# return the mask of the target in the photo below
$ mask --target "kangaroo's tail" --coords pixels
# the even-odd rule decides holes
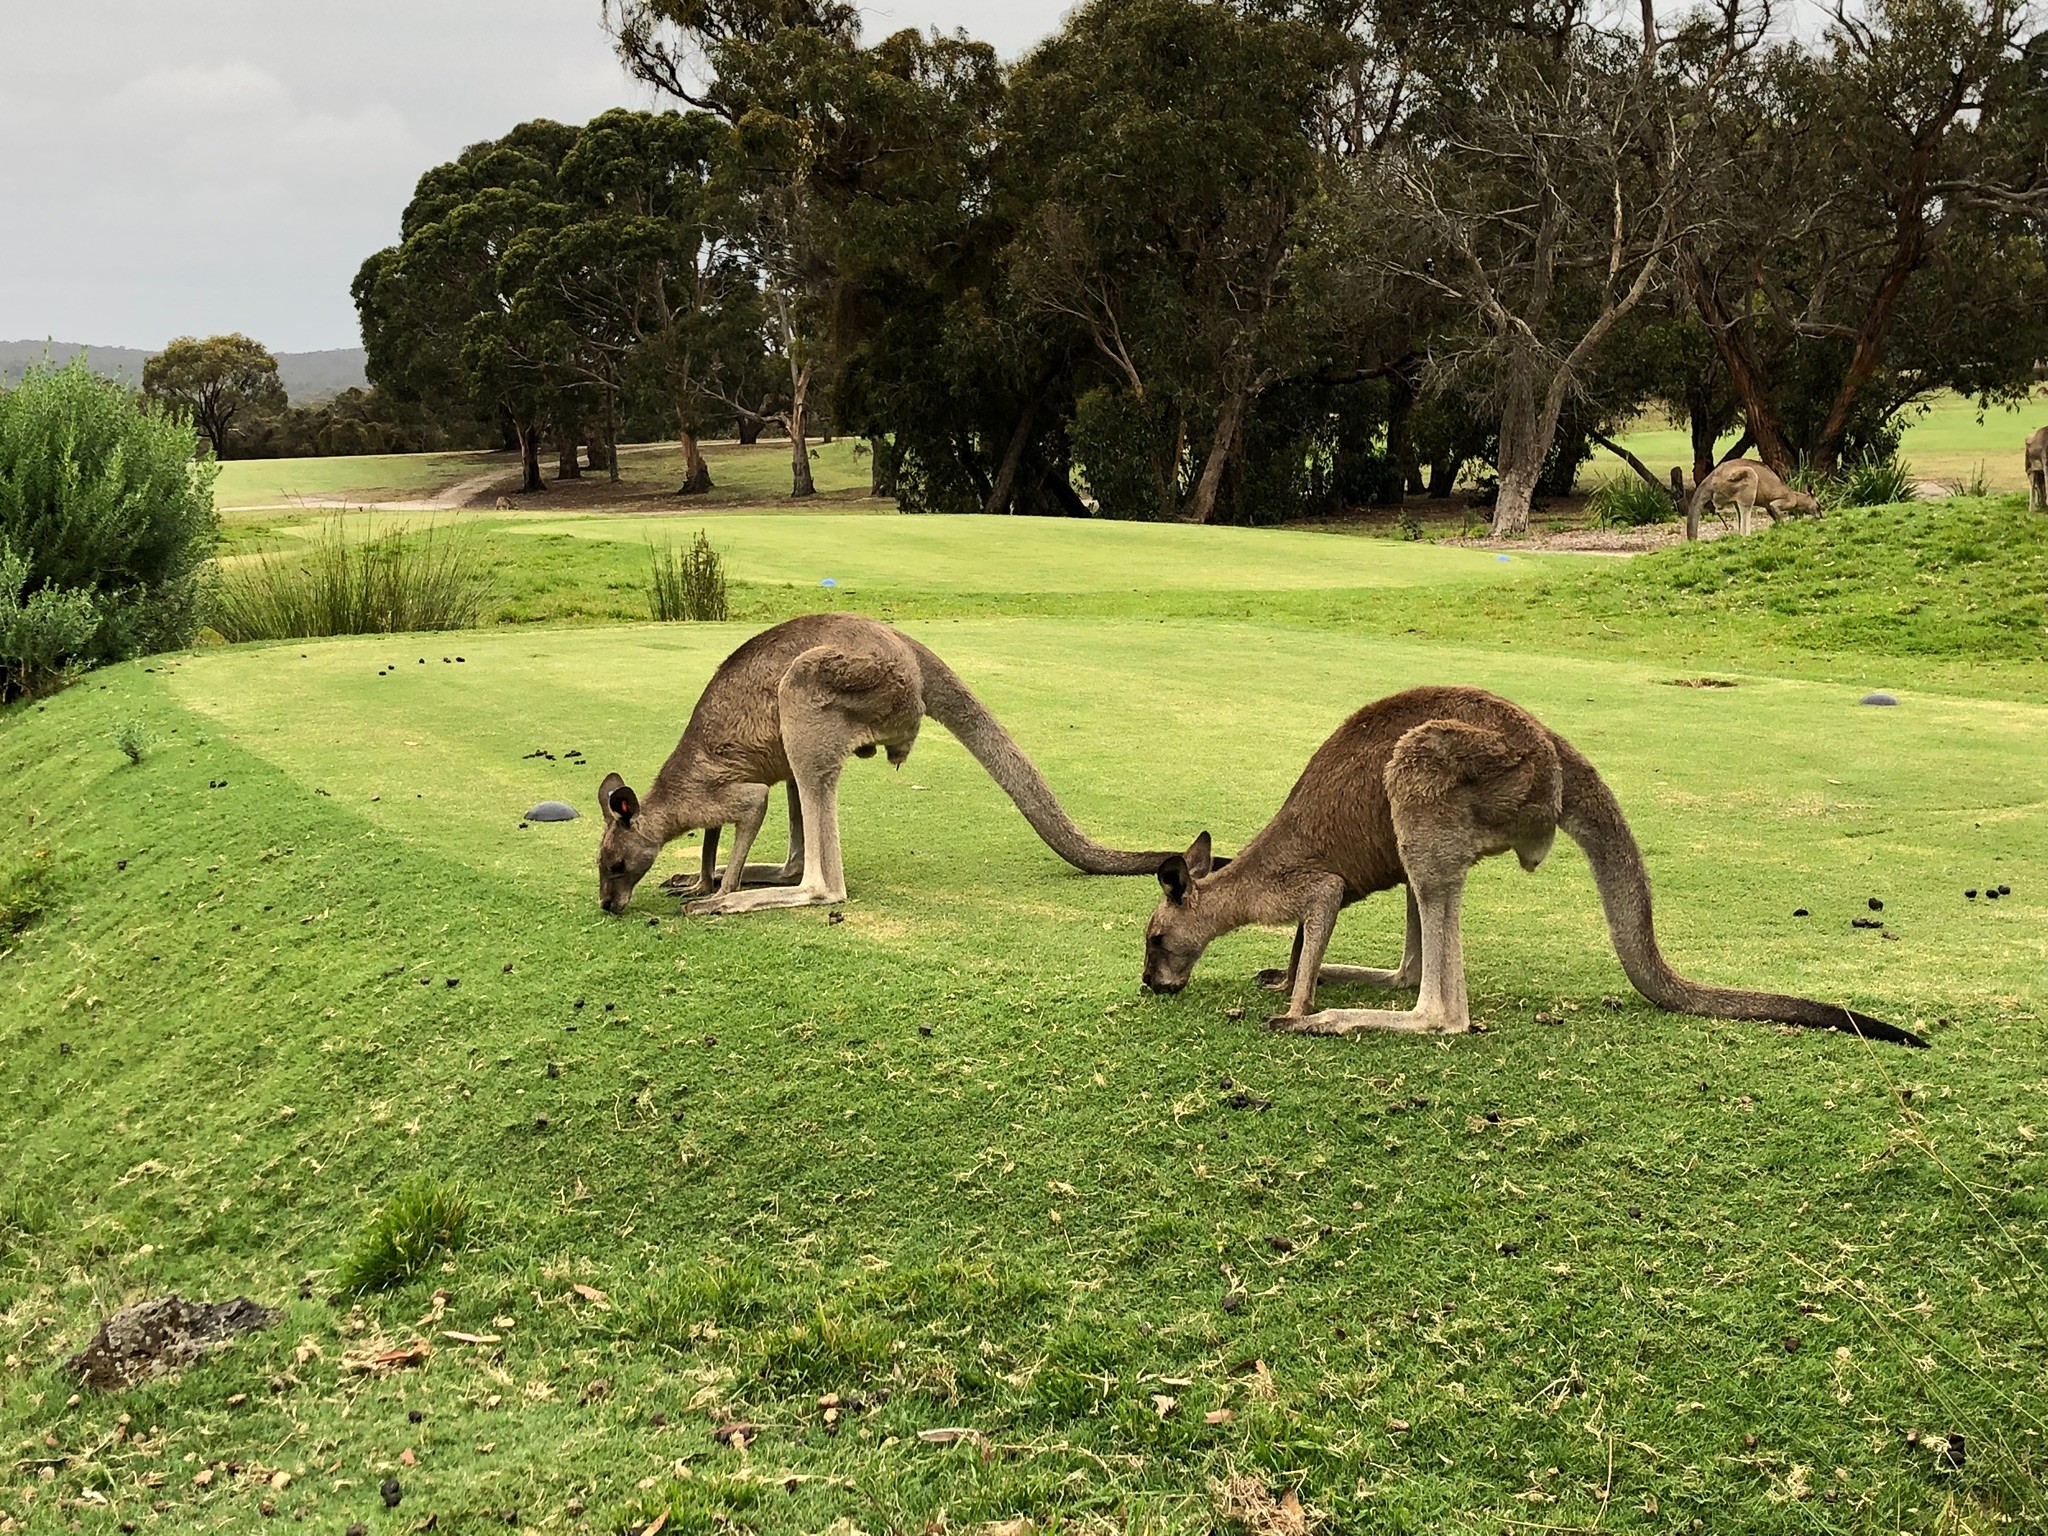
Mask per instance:
[[[920,644],[912,642],[922,667],[924,711],[958,738],[1010,797],[1047,846],[1075,868],[1089,874],[1134,875],[1155,874],[1171,854],[1164,852],[1130,852],[1105,847],[1086,836],[1066,813],[1046,780],[988,709],[938,656]]]
[[[1650,887],[1641,854],[1617,802],[1590,762],[1561,739],[1557,744],[1564,773],[1561,826],[1585,851],[1598,886],[1615,950],[1631,983],[1645,998],[1670,1011],[1713,1017],[1774,1021],[1807,1027],[1835,1029],[1870,1039],[1917,1047],[1928,1045],[1921,1036],[1844,1007],[1792,996],[1706,985],[1678,975],[1661,955],[1654,933]]]

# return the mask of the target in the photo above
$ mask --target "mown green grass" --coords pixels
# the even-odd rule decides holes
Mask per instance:
[[[1980,414],[1974,399],[1947,393],[1909,413],[1899,452],[1919,478],[1947,485],[1969,486],[1981,465],[1990,489],[2005,492],[2025,490],[2023,450],[2026,437],[2048,419],[2048,392],[2038,392],[2029,404],[2018,409],[1996,406]],[[1683,466],[1689,483],[1692,477],[1692,447],[1688,430],[1651,424],[1616,439],[1662,476],[1673,465]],[[1627,467],[1604,448],[1597,448],[1581,484]],[[1726,452],[1739,434],[1733,430],[1722,439],[1717,451]]]
[[[1736,689],[1671,688],[1673,665],[1364,632],[1301,610],[1287,620],[930,616],[912,626],[982,692],[1093,831],[1128,845],[1179,845],[1205,825],[1230,849],[1269,815],[1308,751],[1356,703],[1418,681],[1470,681],[1526,702],[1594,757],[1630,812],[1653,870],[1667,952],[1694,974],[1828,995],[1931,1032],[1930,1052],[1661,1014],[1634,999],[1606,947],[1584,861],[1565,847],[1533,878],[1495,860],[1474,878],[1465,933],[1480,1035],[1448,1042],[1287,1040],[1262,1033],[1252,970],[1279,960],[1285,935],[1244,933],[1219,944],[1178,999],[1136,986],[1149,883],[1074,877],[1041,847],[965,752],[934,726],[901,774],[851,764],[843,800],[851,900],[838,924],[817,911],[683,922],[648,885],[623,920],[595,907],[592,821],[527,827],[518,813],[550,795],[586,805],[610,766],[643,786],[739,625],[530,630],[251,647],[120,667],[5,721],[0,772],[14,838],[51,850],[58,888],[0,961],[0,1434],[16,1447],[0,1516],[37,1529],[265,1529],[261,1501],[315,1529],[434,1530],[634,1528],[666,1507],[671,1531],[963,1530],[1029,1516],[1043,1529],[1212,1530],[1220,1477],[1292,1489],[1335,1530],[1871,1531],[2030,1528],[2042,1508],[2041,1027],[2044,707],[1913,687],[1937,661],[1898,660],[1902,708],[1861,709],[1854,689],[1723,664]],[[119,1299],[168,1289],[281,1303],[287,1320],[180,1378],[72,1407],[53,1361]],[[395,1194],[418,1176],[459,1183],[475,1204],[463,1249],[396,1291],[332,1305],[333,1273]],[[1401,912],[1384,898],[1346,917],[1337,958],[1392,955]],[[344,1353],[418,1335],[436,1345],[428,1363],[379,1379],[345,1374]],[[107,742],[108,720],[137,715],[165,745],[132,767]],[[1967,1437],[1962,1469],[1908,1446],[1907,1431]],[[759,1431],[744,1451],[713,1438],[726,1415]],[[1896,938],[1851,929],[1875,895]],[[2014,894],[1993,905],[1960,892],[2004,879]]]
[[[307,458],[242,459],[223,462],[215,486],[216,503],[225,513],[251,508],[290,506],[303,499],[341,499],[363,502],[428,497],[461,480],[502,466],[516,473],[516,456],[481,452],[456,452]]]
[[[494,473],[517,484],[519,456],[502,452],[455,452],[227,461],[214,488],[218,507],[236,521],[250,513],[291,507],[303,501],[361,504],[431,498],[472,477]],[[714,479],[714,491],[677,506],[775,506],[790,503],[790,454],[787,442],[766,442],[751,447],[717,442],[702,445]],[[821,497],[846,500],[868,489],[871,469],[863,442],[842,439],[812,446],[814,483]],[[625,446],[620,457],[620,483],[630,490],[653,496],[672,490],[684,475],[680,449],[673,444]],[[545,511],[547,492],[517,496],[521,509]],[[543,456],[544,482],[555,484],[556,461],[551,453]],[[586,478],[600,484],[608,478],[603,471],[584,471]]]

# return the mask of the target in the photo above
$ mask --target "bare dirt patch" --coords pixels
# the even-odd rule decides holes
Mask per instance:
[[[222,1304],[189,1301],[174,1294],[138,1302],[108,1317],[86,1347],[67,1359],[64,1365],[86,1385],[104,1391],[121,1391],[141,1381],[180,1370],[239,1335],[269,1328],[281,1314],[242,1296]]]

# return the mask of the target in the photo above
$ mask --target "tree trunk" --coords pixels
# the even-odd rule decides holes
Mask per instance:
[[[539,457],[540,429],[537,423],[519,422],[517,426],[522,462],[522,492],[538,492],[544,490]]]
[[[1451,496],[1454,488],[1457,471],[1460,466],[1459,461],[1449,458],[1432,460],[1428,470],[1427,497],[1433,500],[1445,500]]]
[[[1703,482],[1713,469],[1715,442],[1718,436],[1712,408],[1712,378],[1695,375],[1687,381],[1686,392],[1687,413],[1693,463],[1693,479],[1695,484]]]
[[[1764,366],[1750,339],[1724,305],[1693,254],[1687,250],[1679,259],[1680,274],[1713,340],[1734,389],[1746,425],[1765,464],[1782,477],[1792,474],[1795,458],[1771,400]]]
[[[806,434],[807,397],[809,380],[808,369],[799,370],[792,367],[792,401],[787,424],[791,447],[792,473],[792,499],[808,498],[816,494],[809,458],[809,449]]]
[[[1375,504],[1400,506],[1412,487],[1419,489],[1419,472],[1414,461],[1411,426],[1416,391],[1404,376],[1396,372],[1389,377],[1389,412],[1387,432],[1387,456],[1394,472],[1383,478],[1382,486],[1375,498]]]
[[[895,446],[884,434],[875,434],[868,439],[870,451],[870,496],[877,498],[893,497],[896,493],[897,481],[897,462]]]
[[[1182,520],[1207,524],[1211,519],[1228,460],[1238,434],[1246,404],[1244,392],[1235,392],[1225,401],[1202,472],[1182,514]]]
[[[985,514],[1009,513],[1012,493],[1018,469],[1030,440],[1039,401],[1034,397],[1025,406],[1012,434],[983,508]]]
[[[713,487],[713,482],[697,439],[679,411],[679,437],[685,464],[685,478],[677,493],[686,496],[708,493]]]
[[[751,446],[757,443],[761,433],[763,423],[760,418],[749,413],[740,415],[736,424],[736,434],[739,444],[743,446]]]
[[[575,432],[557,432],[556,441],[558,465],[556,477],[557,481],[581,478],[581,468],[578,460],[577,437]]]
[[[1495,538],[1518,537],[1527,534],[1531,508],[1547,447],[1539,432],[1533,378],[1525,367],[1511,366],[1498,437],[1498,491],[1490,535]]]

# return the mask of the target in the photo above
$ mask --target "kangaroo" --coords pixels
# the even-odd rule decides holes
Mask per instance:
[[[1091,874],[1153,874],[1171,853],[1119,851],[1099,845],[1077,829],[1038,770],[958,676],[928,648],[885,624],[852,614],[817,614],[787,621],[754,636],[724,660],[701,695],[681,738],[642,801],[615,771],[599,787],[605,825],[598,853],[600,904],[609,913],[621,912],[667,842],[694,828],[707,830],[699,877],[684,892],[703,895],[684,909],[699,915],[839,903],[846,899],[837,815],[837,784],[847,754],[868,758],[880,747],[894,767],[904,763],[927,714],[952,731],[1008,794],[1047,845],[1075,868]],[[746,863],[776,783],[788,784],[792,847],[782,867]],[[715,867],[718,830],[732,825],[735,845],[721,876]]]
[[[1754,507],[1761,504],[1776,518],[1793,511],[1815,514],[1820,508],[1812,495],[1792,489],[1773,471],[1761,463],[1740,459],[1722,463],[1697,486],[1690,507],[1694,513],[1709,508],[1719,513],[1732,504],[1737,510],[1737,532],[1744,536],[1752,532]]]
[[[2048,427],[2043,427],[2029,436],[2025,442],[2024,460],[2029,488],[2029,505],[2031,510],[2048,510]]]
[[[1390,1030],[1444,1035],[1470,1028],[1459,925],[1466,872],[1482,858],[1512,850],[1527,871],[1542,864],[1560,827],[1587,852],[1615,948],[1630,982],[1649,1000],[1674,1012],[1839,1029],[1871,1039],[1924,1047],[1921,1037],[1847,1008],[1789,996],[1704,985],[1675,974],[1657,949],[1646,868],[1621,809],[1594,767],[1566,741],[1509,700],[1468,687],[1426,687],[1392,695],[1353,713],[1315,753],[1276,816],[1230,861],[1215,859],[1207,831],[1157,872],[1165,894],[1148,923],[1143,981],[1154,993],[1178,993],[1211,941],[1246,924],[1296,927],[1288,969],[1261,973],[1259,980],[1290,995],[1287,1011],[1266,1021],[1275,1030],[1321,1035]],[[1340,909],[1398,884],[1408,888],[1403,960],[1396,971],[1322,964]],[[1319,981],[1420,990],[1413,1010],[1313,1009]]]

